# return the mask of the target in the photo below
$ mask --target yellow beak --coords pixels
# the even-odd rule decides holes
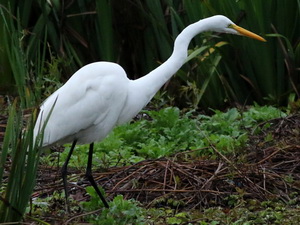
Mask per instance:
[[[243,28],[233,24],[229,26],[231,27],[229,28],[231,28],[237,31],[240,35],[247,36],[247,37],[255,39],[261,41],[266,42],[266,40],[262,37],[258,35]]]

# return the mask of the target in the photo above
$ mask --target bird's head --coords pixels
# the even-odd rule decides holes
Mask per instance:
[[[227,33],[231,34],[240,35],[255,39],[260,41],[264,41],[265,42],[266,40],[260,36],[243,28],[239,26],[238,26],[229,19],[226,17],[221,15],[217,15],[217,16],[210,17],[213,19],[210,22],[212,23],[211,30],[216,32]]]

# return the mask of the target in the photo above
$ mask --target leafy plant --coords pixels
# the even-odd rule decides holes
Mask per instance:
[[[50,216],[53,221],[58,218],[62,218],[66,216],[65,197],[65,193],[60,191],[55,191],[50,195],[32,198],[31,205],[27,207],[27,210],[26,210],[28,218],[36,221],[39,218],[44,215]],[[77,201],[72,198],[68,198],[68,202],[70,209],[72,212],[76,212],[80,211],[80,206],[79,206]],[[48,224],[46,223],[40,223],[43,224]]]
[[[140,120],[130,124],[126,124],[115,128],[113,132],[105,139],[102,142],[95,144],[95,155],[94,159],[101,165],[109,166],[122,165],[130,163],[135,163],[142,160],[150,158],[157,158],[167,156],[171,154],[197,146],[198,141],[202,142],[197,137],[196,120],[191,119],[191,113],[180,115],[179,109],[170,107],[159,111],[145,111],[144,113],[149,115],[151,120]],[[71,164],[74,159],[76,166],[80,160],[83,166],[87,161],[86,155],[82,156],[82,152],[87,152],[86,146],[79,146],[72,157]],[[63,163],[66,156],[64,151],[61,158]]]
[[[104,208],[101,213],[92,215],[88,217],[89,221],[94,224],[109,225],[128,225],[132,224],[141,225],[145,224],[145,220],[144,215],[145,211],[139,205],[139,203],[134,200],[125,200],[122,195],[118,195],[109,203],[110,209]],[[91,201],[82,203],[83,209],[89,211],[95,210],[99,209],[99,205],[103,207],[103,203],[99,200],[98,196],[92,187],[87,187],[87,191],[91,197]]]
[[[178,213],[172,217],[170,217],[167,219],[167,223],[170,224],[180,224],[187,223],[190,219],[190,215],[188,213],[184,212],[179,212],[181,213]]]
[[[171,107],[156,111],[145,111],[142,113],[147,119],[138,120],[133,123],[129,123],[115,128],[111,134],[101,142],[95,144],[94,164],[104,167],[116,166],[120,166],[138,162],[147,159],[152,159],[169,156],[176,153],[188,150],[199,149],[196,153],[202,155],[215,155],[214,150],[209,147],[213,144],[218,150],[224,154],[235,154],[247,144],[249,129],[256,128],[258,123],[269,120],[273,118],[284,117],[285,113],[271,106],[260,106],[256,105],[244,111],[233,108],[224,113],[218,110],[214,110],[214,115],[210,116],[202,115],[194,116],[192,111],[182,114],[178,108]],[[70,164],[78,168],[85,167],[87,162],[88,149],[86,145],[77,146],[71,159]],[[67,150],[61,154],[61,165],[67,156]]]
[[[275,201],[273,202],[269,202],[267,206],[263,201],[262,203],[250,200],[251,201],[235,207],[229,210],[224,209],[219,207],[206,209],[201,215],[196,215],[202,218],[198,220],[208,222],[204,224],[210,224],[213,222],[217,222],[214,224],[277,224],[292,224],[297,223],[300,219],[296,209],[290,208],[286,208],[283,203]]]

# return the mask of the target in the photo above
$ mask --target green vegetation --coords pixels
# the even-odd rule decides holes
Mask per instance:
[[[285,113],[271,106],[254,106],[245,111],[240,110],[233,108],[224,113],[215,109],[213,117],[204,115],[194,116],[193,111],[180,115],[179,109],[173,107],[165,108],[159,111],[145,111],[140,114],[148,119],[143,119],[117,127],[113,131],[106,139],[99,143],[95,144],[95,152],[94,157],[101,167],[107,167],[125,165],[147,159],[156,159],[187,150],[199,149],[198,154],[204,156],[215,155],[214,150],[209,146],[213,145],[221,152],[225,154],[236,154],[244,148],[248,140],[247,135],[250,129],[255,127],[258,123],[275,118],[287,116]],[[85,166],[87,162],[88,145],[76,146],[70,165],[80,168]],[[68,152],[66,151],[61,154],[61,159],[60,164],[63,164]]]
[[[140,114],[142,118],[134,122],[118,127],[102,142],[96,145],[94,161],[94,169],[101,167],[109,167],[129,165],[140,161],[164,157],[171,157],[179,153],[187,155],[190,161],[199,160],[199,156],[209,159],[220,158],[219,152],[230,159],[236,155],[243,155],[249,144],[249,138],[253,133],[260,134],[266,132],[272,125],[272,119],[283,118],[287,116],[283,111],[270,106],[260,106],[256,105],[245,109],[230,108],[226,113],[215,109],[212,116],[199,115],[194,111],[183,113],[177,108],[171,107],[162,109],[158,111],[145,111]],[[76,200],[71,200],[71,211],[81,212],[82,216],[72,218],[71,221],[88,221],[94,224],[181,224],[187,223],[194,224],[254,224],[261,223],[288,224],[292,221],[299,220],[297,211],[299,210],[298,200],[299,192],[290,193],[290,201],[274,200],[262,202],[255,199],[245,198],[242,190],[239,195],[228,195],[224,200],[228,207],[210,207],[202,209],[185,210],[185,203],[169,198],[159,201],[146,210],[141,203],[134,200],[125,200],[122,195],[116,195],[110,203],[110,209],[101,208],[102,203],[94,192],[93,188],[87,187],[87,192],[92,198],[79,204]],[[45,215],[53,215],[53,219],[64,216],[64,194],[56,191],[51,196],[35,198],[31,206],[26,209],[32,213],[28,220],[42,221]],[[82,172],[86,166],[87,146],[81,146],[76,149],[69,165]],[[41,158],[42,166],[47,167],[57,165],[57,153],[47,153]],[[59,157],[60,163],[63,163],[67,151],[63,151]],[[286,182],[292,185],[295,181],[293,177],[286,176]],[[73,177],[72,181],[79,178]],[[2,194],[7,191],[2,189]],[[29,182],[23,184],[33,184]]]
[[[17,108],[16,101],[10,108],[9,113],[9,117],[6,129],[5,137],[1,147],[0,164],[0,184],[1,188],[0,191],[1,195],[0,208],[0,222],[9,221],[20,221],[22,218],[27,206],[35,185],[35,180],[37,169],[39,162],[40,151],[38,149],[38,143],[33,143],[33,139],[34,113],[30,118],[26,127],[26,131],[21,130],[23,129],[22,113]],[[8,165],[10,168],[10,173],[6,175]]]
[[[94,161],[94,170],[104,167],[124,166],[153,158],[171,157],[180,153],[186,154],[190,161],[199,160],[199,156],[204,157],[208,160],[220,157],[219,153],[228,158],[236,158],[236,155],[245,155],[247,150],[250,146],[249,136],[263,134],[272,126],[274,119],[283,118],[287,116],[283,111],[270,106],[260,106],[256,105],[243,110],[235,108],[230,109],[226,112],[215,110],[212,116],[197,115],[194,111],[183,113],[176,108],[169,107],[158,111],[145,111],[141,113],[142,118],[134,122],[116,128],[107,139],[96,145]],[[80,209],[77,202],[72,200],[71,209],[76,212],[81,211],[82,216],[72,218],[72,222],[85,220],[95,224],[196,224],[291,224],[295,221],[299,221],[299,192],[290,192],[288,202],[281,199],[274,199],[260,202],[256,199],[247,198],[243,190],[238,190],[238,194],[227,195],[223,200],[226,207],[220,206],[189,210],[185,203],[171,198],[166,198],[157,199],[155,204],[148,205],[147,211],[139,202],[132,199],[126,201],[122,195],[116,195],[110,203],[110,209],[101,208],[102,204],[92,188],[87,186],[87,192],[92,198],[88,201],[82,202]],[[31,209],[32,217],[41,217],[48,214],[63,215],[64,209],[64,196],[56,193],[46,198],[36,198]],[[70,166],[80,171],[84,171],[86,164],[87,146],[79,146],[70,161]],[[56,165],[57,153],[42,156],[43,166]],[[287,175],[286,182],[294,187],[293,177]],[[67,150],[59,154],[60,163],[63,163]],[[267,133],[264,141],[268,143],[274,139]],[[78,179],[73,176],[72,180]],[[58,201],[61,205],[59,208]]]
[[[103,171],[124,166],[129,166],[144,160],[180,157],[191,163],[203,160],[224,160],[233,166],[247,165],[252,144],[257,148],[264,146],[263,152],[256,152],[255,157],[266,156],[258,159],[272,162],[272,157],[278,153],[278,169],[297,160],[296,153],[285,151],[299,141],[299,127],[297,123],[291,123],[285,126],[294,128],[285,135],[281,126],[273,127],[276,118],[289,118],[290,113],[298,112],[300,107],[299,64],[300,55],[299,34],[300,1],[291,1],[287,4],[281,0],[268,1],[254,0],[224,1],[167,0],[155,1],[151,0],[69,1],[49,1],[45,0],[17,1],[0,0],[0,105],[0,126],[3,118],[8,117],[4,139],[0,146],[0,222],[31,220],[44,224],[65,215],[64,197],[57,184],[49,191],[35,198],[31,197],[35,184],[38,164],[55,169],[64,162],[67,152],[44,152],[41,158],[37,143],[32,143],[32,130],[35,118],[35,111],[28,117],[25,110],[34,108],[62,84],[79,68],[88,63],[101,60],[117,62],[127,71],[130,78],[134,79],[146,74],[161,64],[170,56],[175,38],[184,27],[202,18],[217,14],[224,14],[238,24],[265,37],[269,42],[263,43],[239,37],[215,34],[208,32],[197,36],[191,43],[187,62],[156,96],[150,107],[155,110],[145,110],[135,121],[116,128],[104,141],[95,145],[94,169]],[[99,209],[99,203],[92,190],[87,186],[87,192],[92,198],[70,200],[72,211],[82,214],[77,221],[106,224],[152,224],[299,224],[299,184],[293,173],[298,172],[297,166],[274,186],[283,184],[287,187],[283,197],[261,201],[246,198],[243,190],[237,189],[235,194],[227,194],[222,206],[213,206],[214,200],[208,202],[209,206],[191,209],[181,201],[165,196],[156,201],[161,203],[145,205],[121,195],[114,196],[110,202],[111,209]],[[80,145],[71,159],[70,166],[79,172],[72,177],[78,180],[79,173],[85,169],[88,148]],[[175,182],[180,185],[180,178],[174,177]],[[247,107],[231,107],[234,105],[247,105]],[[275,129],[276,133],[270,133],[269,129]],[[286,110],[278,110],[282,107],[288,106]],[[270,149],[275,151],[268,156]],[[32,205],[27,204],[32,198]],[[267,104],[276,106],[260,106]]]
[[[218,14],[226,15],[238,24],[267,38],[267,44],[231,35],[222,35],[221,40],[218,35],[207,33],[197,36],[190,45],[190,57],[187,64],[177,73],[171,84],[165,86],[168,96],[180,106],[198,108],[216,108],[223,107],[231,103],[250,104],[254,102],[286,105],[290,93],[299,97],[298,70],[300,51],[298,40],[299,15],[300,1],[292,1],[287,5],[282,0],[266,1],[254,0],[224,1],[220,3],[214,0],[200,1],[188,0],[180,1],[176,0],[146,1],[132,0],[100,2],[96,1],[74,1],[67,5],[63,4],[58,1],[35,0],[20,4],[14,1],[1,0],[0,4],[1,14],[1,35],[4,41],[0,43],[0,55],[1,65],[5,65],[0,75],[0,93],[10,88],[10,93],[18,92],[25,105],[24,93],[29,94],[34,101],[40,103],[49,93],[43,89],[54,90],[57,86],[52,80],[64,81],[79,68],[91,62],[102,60],[117,62],[124,67],[130,78],[136,78],[148,73],[167,59],[171,54],[175,38],[184,27],[202,18]],[[48,64],[56,64],[58,73],[54,74],[46,69]]]
[[[88,217],[88,221],[93,224],[110,225],[124,225],[137,224],[141,225],[145,224],[145,220],[144,216],[146,211],[138,205],[142,205],[134,200],[124,200],[122,195],[117,195],[119,196],[114,197],[113,201],[109,202],[110,209],[105,209],[99,214],[94,214]],[[91,197],[91,201],[82,203],[83,209],[89,211],[98,210],[101,205],[103,208],[103,203],[100,201],[98,196],[92,187],[88,187],[87,190]]]

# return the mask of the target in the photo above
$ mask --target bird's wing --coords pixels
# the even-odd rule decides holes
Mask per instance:
[[[106,76],[91,76],[81,80],[82,76],[75,77],[71,79],[62,87],[47,99],[43,104],[41,108],[41,112],[44,112],[44,121],[54,104],[54,107],[46,126],[44,133],[44,142],[43,146],[48,146],[55,143],[64,143],[73,141],[75,139],[82,143],[92,142],[104,138],[111,130],[115,125],[121,111],[124,105],[127,95],[127,85],[128,79],[123,76]]]

